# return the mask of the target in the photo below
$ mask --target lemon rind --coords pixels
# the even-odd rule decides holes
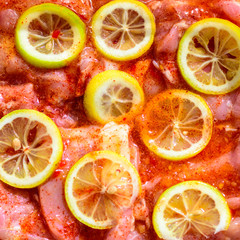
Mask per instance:
[[[240,50],[240,28],[227,20],[216,18],[209,18],[197,22],[190,26],[185,33],[180,41],[179,46],[177,57],[178,66],[183,77],[190,86],[194,89],[200,92],[208,94],[225,94],[231,92],[236,89],[240,86],[240,67],[238,73],[234,78],[234,79],[220,87],[219,86],[207,85],[202,83],[198,81],[192,72],[189,68],[187,64],[186,58],[188,53],[188,47],[190,42],[195,35],[201,30],[205,27],[208,28],[212,27],[225,30],[230,31],[231,35],[235,38],[238,44]]]
[[[0,179],[7,184],[17,188],[33,188],[40,185],[48,179],[54,171],[58,165],[58,164],[61,159],[63,151],[63,144],[60,132],[58,128],[55,124],[49,117],[42,113],[35,110],[25,109],[20,110],[16,110],[6,115],[0,119],[0,130],[6,124],[19,117],[27,118],[34,121],[34,120],[40,122],[47,128],[47,132],[51,134],[50,135],[52,140],[53,152],[49,161],[49,165],[40,173],[39,173],[34,177],[30,177],[22,179],[17,178],[7,174],[0,167]]]
[[[220,214],[220,221],[215,231],[215,234],[221,231],[227,230],[230,224],[231,220],[231,213],[226,200],[218,189],[206,183],[199,181],[186,181],[181,183],[180,183],[173,186],[164,191],[157,201],[154,208],[153,213],[152,220],[155,231],[159,237],[168,240],[181,240],[181,239],[174,237],[164,224],[163,225],[164,219],[163,214],[169,200],[175,195],[189,189],[195,189],[207,194],[213,199]]]
[[[16,47],[18,51],[21,55],[25,61],[36,67],[43,68],[59,68],[63,67],[67,65],[74,59],[75,59],[82,50],[85,44],[86,40],[86,27],[82,20],[73,12],[69,9],[63,6],[55,4],[49,3],[45,3],[43,4],[37,5],[30,8],[23,13],[18,20],[16,27],[15,34],[15,41]],[[74,40],[73,44],[71,48],[59,54],[44,54],[37,51],[30,43],[28,39],[28,25],[32,20],[38,16],[44,13],[56,14],[68,21],[72,28],[74,35]]]
[[[90,227],[96,229],[106,229],[114,227],[112,220],[101,222],[96,222],[91,218],[86,216],[81,212],[79,210],[74,200],[71,187],[73,183],[74,178],[79,170],[84,164],[95,161],[96,159],[100,159],[104,158],[113,160],[114,162],[119,163],[127,168],[130,173],[133,182],[132,186],[137,186],[135,190],[131,200],[131,204],[133,203],[137,196],[141,194],[142,189],[141,188],[141,182],[140,177],[136,169],[131,163],[131,162],[121,155],[111,151],[106,150],[102,151],[96,151],[88,153],[75,163],[73,167],[70,170],[67,176],[65,183],[65,195],[66,201],[70,210],[75,217],[81,222]]]
[[[122,71],[116,70],[107,70],[93,77],[88,84],[84,96],[84,108],[86,113],[90,120],[95,121],[99,123],[104,124],[111,121],[117,121],[134,113],[139,111],[142,107],[144,103],[144,93],[140,85],[137,80],[128,74]],[[114,82],[121,84],[125,84],[124,86],[128,87],[133,90],[134,96],[134,100],[132,108],[129,112],[124,115],[120,116],[116,118],[105,116],[102,111],[101,103],[99,100],[102,94],[107,87]]]
[[[153,15],[146,5],[140,2],[133,0],[116,0],[108,3],[101,7],[94,15],[92,19],[92,33],[93,41],[95,45],[99,52],[108,58],[113,60],[120,61],[126,61],[135,59],[139,57],[148,51],[152,44],[154,40],[155,32],[156,32],[155,19]],[[117,50],[109,46],[104,42],[100,36],[100,28],[103,18],[112,10],[116,8],[120,4],[121,7],[137,10],[142,14],[141,16],[145,19],[146,27],[146,36],[142,42],[131,49],[126,51],[121,50]]]
[[[204,124],[203,132],[203,136],[207,135],[207,137],[202,138],[200,141],[194,144],[189,148],[184,150],[178,151],[170,150],[166,150],[162,148],[157,146],[154,141],[154,140],[149,137],[148,136],[145,131],[141,131],[141,136],[144,143],[149,149],[149,150],[153,152],[157,155],[165,159],[173,161],[181,161],[193,157],[202,151],[208,144],[211,139],[212,133],[213,122],[213,118],[211,110],[203,98],[196,94],[186,90],[179,90],[176,89],[172,90],[168,90],[160,94],[167,94],[170,92],[172,93],[171,96],[180,96],[178,97],[186,96],[187,100],[191,96],[190,100],[191,100],[195,99],[194,103],[195,103],[204,115],[203,116],[206,124]],[[158,98],[158,96],[155,97]]]

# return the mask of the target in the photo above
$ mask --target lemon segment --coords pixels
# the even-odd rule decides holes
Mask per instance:
[[[53,121],[44,114],[34,110],[17,110],[8,114],[0,119],[0,179],[4,182],[12,186],[19,188],[32,188],[37,186],[44,182],[53,172],[61,159],[63,150],[63,144],[59,130]]]
[[[234,24],[226,20],[215,18],[208,18],[200,21],[190,26],[180,41],[179,46],[177,59],[179,68],[183,77],[191,87],[201,92],[209,94],[224,94],[234,90],[240,86],[240,28]]]
[[[111,228],[117,224],[117,220],[122,210],[131,207],[136,198],[141,193],[141,182],[137,171],[131,163],[124,157],[111,151],[97,151],[87,154],[82,158],[72,167],[67,176],[65,186],[65,195],[68,206],[75,217],[81,222],[92,228],[101,229]]]
[[[67,65],[74,59],[76,58],[83,48],[86,40],[85,25],[77,15],[69,9],[60,5],[48,3],[37,5],[26,10],[20,17],[17,23],[15,34],[15,41],[17,50],[27,62],[37,67],[44,68],[59,68]]]
[[[181,160],[189,158],[196,155],[206,147],[211,138],[213,121],[212,113],[205,100],[198,95],[185,90],[176,90],[172,89],[161,93],[154,97],[146,106],[143,113],[143,120],[140,124],[140,130],[141,136],[146,146],[153,152],[161,157],[171,160]]]
[[[203,235],[204,237],[208,237],[221,231],[228,229],[231,219],[231,213],[224,197],[217,189],[208,184],[198,181],[187,181],[176,185],[166,190],[159,198],[154,208],[153,215],[153,225],[155,230],[159,237],[168,240],[182,240],[187,233],[191,231],[194,233]]]
[[[137,58],[146,52],[151,46],[153,42],[156,29],[155,24],[155,20],[153,15],[146,5],[138,1],[132,0],[116,0],[108,3],[101,7],[94,15],[92,21],[92,31],[94,43],[97,49],[105,56],[111,59],[119,61],[125,61]]]
[[[144,101],[144,93],[137,80],[132,77],[128,74],[124,72],[116,70],[109,70],[96,75],[88,84],[84,96],[84,104],[85,110],[90,119],[96,121],[100,123],[106,123],[113,120],[116,121],[120,121],[124,118],[129,118],[133,116],[142,109]]]

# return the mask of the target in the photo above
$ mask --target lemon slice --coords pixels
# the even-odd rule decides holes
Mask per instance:
[[[177,61],[182,75],[189,85],[198,91],[209,94],[224,94],[232,91],[240,86],[240,28],[232,23],[226,20],[214,18],[210,18],[198,22],[192,25],[185,33],[180,42],[179,47]]]
[[[63,150],[63,146],[60,133],[54,122],[44,114],[34,110],[17,110],[8,114],[0,119],[0,179],[4,182],[12,186],[19,188],[32,188],[41,184],[52,174],[61,158]]]
[[[120,61],[124,61],[137,58],[146,52],[151,46],[153,42],[155,33],[155,20],[153,15],[146,5],[138,1],[132,0],[115,0],[101,7],[94,15],[92,21],[92,32],[95,45],[102,54],[108,58]]]
[[[117,224],[117,220],[123,209],[131,207],[136,198],[141,193],[141,182],[137,171],[131,163],[124,157],[111,151],[95,151],[97,152],[92,152],[86,155],[77,162],[71,169],[66,179],[65,188],[65,196],[69,207],[74,216],[81,222],[93,228],[100,229],[110,228]]]
[[[147,105],[143,114],[143,120],[140,124],[140,129],[142,138],[147,147],[156,154],[164,158],[171,160],[180,160],[192,157],[204,149],[210,140],[212,132],[213,119],[211,111],[203,98],[195,94],[185,90],[169,90],[155,96]]]
[[[126,73],[121,71],[115,70],[109,70],[96,75],[88,84],[85,92],[84,99],[84,106],[87,114],[91,119],[96,121],[100,123],[105,123],[113,120],[118,121],[129,118],[133,116],[140,111],[144,102],[144,93],[137,80],[132,77]]]
[[[199,181],[188,181],[176,185],[166,190],[159,198],[154,208],[153,215],[153,225],[155,230],[159,237],[168,240],[182,240],[186,234],[192,232],[196,237],[196,234],[200,234],[206,237],[208,237],[221,231],[228,229],[231,219],[231,214],[226,200],[218,190],[210,185]]]
[[[16,47],[18,51],[27,62],[37,67],[44,68],[60,68],[70,63],[73,59],[77,57],[80,52],[83,48],[86,40],[85,25],[77,15],[68,8],[56,4],[47,3],[39,5],[30,8],[21,15],[16,26],[15,37]]]

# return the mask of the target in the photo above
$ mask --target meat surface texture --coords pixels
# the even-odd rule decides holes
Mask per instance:
[[[170,88],[181,88],[193,91],[186,83],[180,73],[176,58],[180,39],[188,27],[197,21],[207,18],[216,17],[229,20],[240,26],[240,0],[142,0],[154,15],[156,24],[156,33],[153,45],[146,54],[135,60],[123,62],[111,61],[100,54],[94,46],[91,35],[91,22],[93,14],[103,5],[111,0],[0,0],[0,117],[18,109],[34,109],[42,112],[49,116],[56,124],[60,130],[64,146],[63,156],[57,168],[51,177],[43,184],[37,188],[29,190],[25,190],[13,188],[0,181],[0,240],[154,240],[159,239],[153,229],[151,217],[154,205],[163,191],[177,183],[189,180],[198,180],[211,184],[220,190],[226,198],[232,213],[232,220],[228,230],[217,234],[209,239],[216,240],[240,240],[240,93],[239,89],[224,95],[209,95],[197,93],[205,99],[212,111],[214,119],[214,125],[212,139],[204,150],[196,156],[184,161],[176,162],[167,161],[150,152],[143,143],[138,132],[138,121],[141,121],[141,114],[129,122],[116,123],[112,122],[102,125],[97,125],[89,120],[84,112],[83,99],[86,87],[90,80],[99,73],[111,69],[124,71],[137,79],[144,92],[146,104],[157,94]],[[130,208],[122,210],[118,217],[117,225],[111,229],[99,230],[93,229],[79,222],[71,213],[65,200],[64,191],[64,185],[66,177],[71,167],[82,157],[89,152],[99,150],[110,150],[122,155],[132,163],[138,171],[142,182],[142,193]],[[62,5],[74,11],[86,25],[87,41],[83,50],[76,59],[61,69],[38,69],[25,62],[15,48],[14,32],[18,18],[29,7],[46,2],[50,2]],[[189,233],[183,240],[203,240],[207,238],[194,236]]]
[[[40,208],[38,202],[34,200],[33,196],[28,192],[24,190],[17,190],[8,186],[1,182],[0,183],[0,200],[1,204],[0,209],[0,240],[19,239],[37,239],[42,240],[53,239],[50,234],[46,225],[42,217],[40,212]]]
[[[71,240],[73,239],[80,240],[84,239],[81,236],[80,231],[82,227],[80,223],[73,217],[68,208],[65,201],[64,194],[64,181],[66,177],[67,173],[73,164],[78,160],[85,154],[89,152],[94,150],[99,130],[99,127],[90,127],[92,128],[68,129],[62,129],[61,131],[64,143],[65,150],[63,156],[61,164],[53,175],[46,183],[39,187],[39,191],[40,201],[44,216],[47,223],[53,235],[56,239],[67,240]]]
[[[29,84],[11,86],[7,85],[0,86],[0,111],[2,115],[4,115],[14,110],[21,109],[33,109],[38,107],[38,99],[35,93],[34,92],[33,86],[30,82]]]

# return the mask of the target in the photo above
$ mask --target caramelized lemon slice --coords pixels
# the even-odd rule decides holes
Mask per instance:
[[[164,158],[171,160],[182,160],[196,155],[205,148],[211,138],[213,119],[211,111],[204,99],[197,95],[188,91],[182,90],[169,90],[159,94],[148,103],[144,111],[142,120],[140,123],[140,130],[142,138],[147,147],[156,154]]]
[[[92,21],[92,25],[93,37],[95,45],[100,52],[107,57],[115,60],[124,61],[137,58],[146,52],[151,46],[153,42],[155,33],[155,21],[153,15],[146,5],[138,1],[132,0],[115,0],[117,1],[112,1],[100,8],[94,15]]]
[[[93,228],[100,229],[110,228],[117,224],[117,220],[122,210],[131,207],[136,198],[141,193],[141,182],[137,171],[134,167],[125,157],[110,151],[98,151],[96,152],[92,152],[86,155],[82,158],[73,166],[68,174],[65,185],[65,195],[69,208],[76,218],[83,223]]]
[[[60,133],[54,122],[44,114],[34,110],[16,110],[3,117],[0,121],[0,179],[4,182],[12,186],[20,188],[31,188],[39,185],[42,183],[52,174],[61,158],[63,150],[63,146]]]
[[[83,48],[86,40],[85,25],[77,15],[69,9],[60,5],[48,3],[38,5],[30,8],[21,15],[18,21],[15,34],[16,46],[17,49],[24,59],[29,63],[37,67],[44,68],[59,68],[65,66],[78,56],[78,55]]]
[[[113,120],[118,121],[122,120],[123,118],[127,119],[132,117],[141,110],[144,102],[144,93],[137,80],[132,77],[128,74],[124,72],[116,70],[109,70],[96,75],[88,84],[85,92],[84,99],[84,104],[85,110],[90,119],[94,120],[100,123],[105,123]]]
[[[178,57],[178,64],[183,77],[191,87],[201,92],[209,94],[223,94],[232,91],[240,86],[240,28],[234,24],[226,20],[214,18],[205,19],[194,24],[186,31],[179,44]]]
[[[228,229],[231,219],[231,214],[227,202],[221,193],[215,188],[208,184],[197,181],[188,181],[176,185],[166,190],[159,198],[154,208],[153,215],[153,225],[155,230],[159,237],[168,240],[182,240],[186,234],[190,231],[196,234],[200,234],[206,237],[208,237],[221,231]]]

